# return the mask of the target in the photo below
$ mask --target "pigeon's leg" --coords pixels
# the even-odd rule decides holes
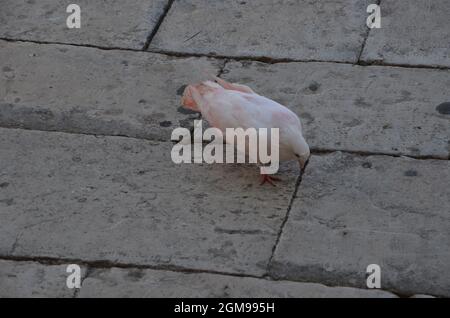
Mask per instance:
[[[271,176],[267,174],[263,174],[262,173],[261,178],[262,176],[260,185],[262,185],[267,182],[268,183],[272,185],[272,186],[276,186],[274,182],[275,181],[281,181],[281,179],[280,178]]]
[[[236,83],[230,83],[218,77],[215,77],[216,82],[224,88],[229,90],[233,90],[242,92],[246,93],[250,93],[254,94],[255,92],[249,87],[248,86]]]

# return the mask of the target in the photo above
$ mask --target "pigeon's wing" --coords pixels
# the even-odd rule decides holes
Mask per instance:
[[[245,85],[236,83],[230,83],[218,77],[215,77],[216,82],[224,88],[228,90],[233,90],[242,92],[246,93],[255,94],[255,92],[249,87]]]
[[[271,113],[260,107],[253,98],[249,98],[254,95],[232,90],[220,90],[222,91],[217,91],[213,94],[206,94],[203,99],[204,103],[202,110],[203,116],[208,120],[211,125],[224,131],[225,128],[236,128],[240,127],[245,129],[250,128],[270,128]]]
[[[279,152],[281,160],[288,160],[292,158],[296,152],[298,145],[303,139],[302,134],[302,130],[299,118],[292,111],[280,104],[263,96],[224,89],[226,90],[218,90],[213,93],[203,95],[202,113],[204,117],[213,126],[220,129],[226,136],[226,128],[242,128],[245,130],[249,128],[268,128],[268,134],[271,135],[270,128],[279,128]]]

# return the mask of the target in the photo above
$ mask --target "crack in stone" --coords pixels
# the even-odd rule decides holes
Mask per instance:
[[[62,45],[80,47],[93,48],[101,50],[111,51],[113,50],[134,52],[159,54],[174,57],[184,58],[199,57],[213,58],[219,60],[239,61],[258,62],[268,64],[291,63],[329,63],[365,66],[395,67],[416,69],[450,70],[450,66],[437,65],[408,64],[394,63],[386,63],[382,61],[360,61],[356,63],[349,61],[324,60],[310,59],[302,59],[276,58],[264,56],[230,56],[213,54],[199,53],[193,53],[179,52],[156,49],[143,50],[130,48],[118,47],[106,47],[89,44],[81,44],[52,41],[41,41],[21,39],[4,38],[0,37],[0,41],[11,42],[32,43],[42,45]]]
[[[127,263],[116,262],[108,260],[85,260],[73,258],[62,258],[39,256],[24,256],[0,255],[0,260],[23,262],[36,262],[45,265],[55,265],[76,264],[90,268],[90,271],[94,269],[104,269],[117,268],[128,269],[126,268],[135,269],[139,269],[158,270],[190,274],[198,274],[202,273],[224,275],[238,277],[263,278],[263,276],[231,272],[227,272],[202,269],[188,268],[176,265],[151,265]]]
[[[387,156],[395,158],[399,158],[404,157],[419,160],[441,160],[446,161],[450,160],[450,155],[446,157],[442,157],[431,155],[412,155],[404,154],[398,153],[400,154],[386,153],[381,152],[363,151],[354,150],[336,149],[327,149],[310,147],[312,148],[310,150],[312,155],[324,155],[331,154],[337,152],[347,153],[350,154],[362,157],[375,156]]]
[[[12,255],[16,249],[18,245],[19,241],[23,234],[23,229],[16,237],[11,247],[9,254]]]
[[[352,150],[338,149],[329,149],[317,148],[311,147],[311,155],[323,155],[330,154],[335,152],[339,152],[351,154],[360,156],[364,157],[371,156],[387,156],[396,158],[405,157],[414,159],[419,160],[442,160],[446,161],[450,160],[450,153],[448,157],[439,157],[431,155],[418,155],[396,154],[379,152],[363,151]],[[53,130],[30,129],[24,127],[0,126],[0,128],[5,129],[11,129],[33,131],[47,132],[51,133],[72,134],[77,135],[92,136],[96,138],[106,138],[104,137],[113,138],[117,137],[120,138],[128,138],[138,140],[145,140],[151,142],[167,142],[176,143],[176,141],[161,139],[163,138],[155,139],[141,138],[125,135],[120,134],[112,135],[94,134],[79,132],[72,132]],[[197,119],[202,119],[200,112]],[[193,127],[191,127],[191,135],[193,135]]]
[[[217,77],[219,77],[220,78],[223,74],[225,71],[225,69],[229,61],[229,59],[224,59],[224,61],[217,75]]]
[[[84,282],[90,275],[93,271],[93,269],[89,266],[87,266],[86,269],[85,273],[81,279],[80,284],[80,288],[75,289],[74,293],[72,297],[73,298],[78,298],[79,293],[81,292],[81,288],[83,288],[83,284]]]
[[[302,170],[297,177],[297,179],[295,185],[294,190],[289,203],[286,214],[279,229],[275,243],[272,249],[271,255],[267,264],[266,273],[263,277],[271,277],[270,272],[270,268],[273,261],[274,256],[283,232],[285,226],[289,217],[292,207],[294,201],[297,196],[298,190],[300,186],[302,179],[302,177],[304,174],[308,165],[308,161],[305,166]]]
[[[220,233],[234,235],[234,234],[245,235],[257,235],[265,233],[266,232],[258,229],[228,229],[216,227],[214,230],[215,232]]]
[[[89,48],[93,48],[101,50],[110,51],[118,50],[118,51],[141,52],[142,54],[142,50],[138,49],[129,48],[123,47],[117,47],[113,46],[107,47],[97,45],[89,44],[69,43],[65,42],[53,41],[43,41],[24,39],[16,39],[0,37],[0,40],[3,41],[13,43],[31,43],[41,45],[61,45],[79,47]]]
[[[361,62],[362,64],[361,58],[366,45],[366,43],[369,37],[371,29],[370,28],[366,26],[367,28],[366,35],[364,39],[363,40],[359,54],[357,60],[356,64],[361,65],[362,65]],[[376,3],[379,7],[381,3],[381,0],[377,0]]]
[[[19,262],[34,262],[43,265],[55,265],[76,264],[87,267],[84,276],[82,277],[80,289],[76,289],[72,297],[77,299],[85,281],[95,270],[100,269],[100,270],[116,268],[123,269],[135,269],[144,270],[167,271],[185,274],[209,274],[235,277],[260,279],[268,281],[272,281],[300,283],[312,283],[331,288],[338,287],[346,287],[358,289],[362,289],[357,287],[344,285],[334,285],[324,284],[320,282],[306,281],[289,280],[272,277],[266,275],[260,276],[248,274],[215,271],[207,270],[184,268],[173,266],[157,266],[143,265],[124,263],[116,263],[108,261],[87,261],[76,259],[55,258],[47,257],[4,256],[0,255],[0,260]],[[399,294],[397,292],[385,289],[379,289],[379,290],[391,293],[399,297],[410,297],[414,295]],[[431,296],[437,297],[439,296],[432,295]]]
[[[173,4],[174,0],[168,0],[164,8],[164,10],[160,17],[159,18],[156,24],[147,38],[147,39],[142,49],[142,51],[146,51],[148,48],[153,39],[157,33],[160,27]]]

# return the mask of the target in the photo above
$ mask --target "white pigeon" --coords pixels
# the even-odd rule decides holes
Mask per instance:
[[[226,128],[253,128],[257,129],[262,128],[279,128],[279,161],[297,160],[303,170],[310,156],[310,149],[303,136],[301,123],[297,115],[284,106],[270,99],[255,93],[250,87],[241,84],[230,83],[215,76],[215,82],[207,81],[197,84],[188,85],[183,93],[182,104],[185,108],[201,112],[204,119],[208,121],[211,126],[220,129],[224,134]],[[266,182],[274,185],[273,181],[279,179],[263,173],[261,185]]]

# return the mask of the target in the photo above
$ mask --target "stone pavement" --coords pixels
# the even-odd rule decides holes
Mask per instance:
[[[0,14],[0,226],[0,297],[371,297],[450,296],[450,29],[446,20],[450,13],[450,2],[443,0],[428,2],[416,0],[381,0],[381,29],[368,29],[366,24],[368,0],[312,1],[264,0],[260,1],[152,0],[127,2],[111,0],[101,2],[80,0],[82,26],[79,30],[66,28],[66,7],[57,1],[4,0]],[[283,163],[280,173],[282,180],[277,187],[259,186],[258,169],[251,165],[175,165],[170,158],[170,134],[175,127],[190,127],[199,114],[181,109],[179,99],[185,85],[212,74],[253,87],[257,92],[283,103],[300,116],[313,154],[304,172],[300,172],[295,163]],[[79,264],[82,269],[81,289],[70,289],[66,287],[67,264]],[[381,269],[381,290],[369,290],[366,285],[367,265],[378,264]]]

